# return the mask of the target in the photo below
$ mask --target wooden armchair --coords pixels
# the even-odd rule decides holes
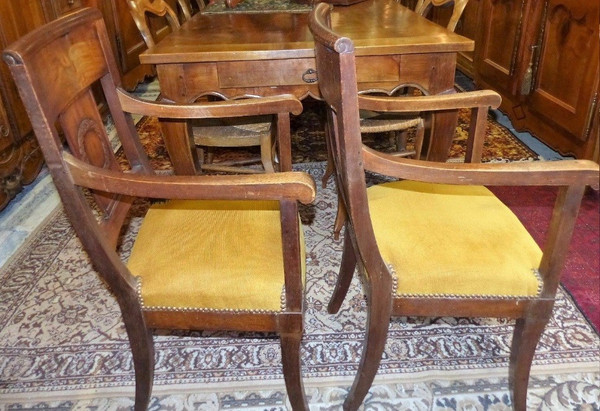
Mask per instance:
[[[329,148],[333,157],[340,201],[345,212],[344,246],[338,281],[328,307],[330,313],[338,312],[356,267],[362,276],[368,309],[365,339],[362,356],[354,382],[344,404],[345,410],[356,410],[367,393],[376,374],[387,337],[390,316],[435,316],[508,317],[516,320],[510,356],[509,377],[514,409],[525,410],[530,366],[541,334],[551,315],[562,268],[582,196],[587,185],[599,186],[599,165],[585,160],[496,164],[478,164],[488,108],[498,106],[501,98],[493,91],[480,91],[448,95],[398,98],[358,96],[353,42],[331,31],[327,23],[330,6],[321,3],[310,13],[309,26],[315,39],[315,50],[320,90],[328,111]],[[361,144],[359,108],[384,112],[407,112],[471,108],[468,157],[473,162],[464,164],[433,162],[395,157],[374,151]],[[483,185],[551,185],[560,187],[543,252],[513,214]],[[367,188],[364,171],[372,171],[400,180]]]
[[[30,33],[5,49],[3,56],[14,78],[67,215],[98,273],[107,284],[119,304],[132,351],[136,380],[135,410],[144,410],[148,407],[153,379],[154,352],[151,328],[277,332],[280,336],[284,378],[293,409],[308,409],[302,386],[300,352],[303,324],[304,252],[296,202],[310,203],[315,197],[314,183],[308,174],[296,172],[227,176],[184,176],[158,175],[153,172],[134,127],[130,112],[165,118],[211,118],[251,115],[266,112],[282,117],[302,110],[301,102],[291,96],[185,105],[145,102],[131,96],[121,89],[118,69],[100,12],[95,9],[82,9]],[[128,261],[123,261],[116,250],[120,233],[133,202],[138,196],[159,199],[145,214]],[[117,163],[90,86],[100,83],[131,170],[123,171]],[[60,125],[64,138],[57,132]]]
[[[275,129],[272,116],[262,115],[247,118],[231,119],[194,120],[190,122],[190,132],[196,146],[200,147],[201,164],[202,170],[209,170],[221,172],[246,173],[274,172],[276,167],[275,144]],[[148,25],[147,16],[149,14],[161,17],[165,17],[172,30],[178,30],[180,26],[176,12],[163,0],[156,0],[152,3],[148,0],[127,0],[131,14],[148,48],[154,46],[155,42],[153,34]],[[260,154],[259,158],[253,158],[236,161],[213,163],[212,147],[252,147],[254,146],[260,147]],[[253,168],[244,166],[258,162],[262,165],[262,169]],[[178,0],[185,11],[184,2],[190,0]]]

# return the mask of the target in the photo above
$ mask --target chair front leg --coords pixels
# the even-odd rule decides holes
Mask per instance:
[[[136,382],[134,411],[146,411],[150,402],[153,383],[153,379],[155,362],[155,355],[152,335],[146,324],[143,314],[137,306],[136,309],[132,310],[123,311],[123,318],[129,341],[132,353]]]
[[[540,308],[540,313],[547,312],[547,315],[536,315],[535,318],[519,318],[516,321],[511,348],[509,368],[509,385],[512,395],[513,408],[517,411],[526,410],[528,385],[532,361],[534,357],[537,345],[551,314],[552,307],[548,308]]]
[[[374,378],[377,373],[387,338],[391,314],[391,309],[392,305],[391,298],[391,281],[380,281],[376,284],[372,283],[367,292],[368,305],[367,320],[367,329],[363,346],[362,355],[357,373],[352,386],[344,403],[343,407],[345,411],[356,411],[362,403],[372,385]]]
[[[286,324],[286,330],[280,332],[280,338],[282,357],[282,366],[287,393],[293,410],[304,411],[309,409],[303,385],[301,367],[302,366],[300,352],[301,354],[302,326],[302,314],[292,314],[280,318],[280,324]]]

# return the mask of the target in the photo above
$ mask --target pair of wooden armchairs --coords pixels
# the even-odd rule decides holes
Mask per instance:
[[[199,149],[202,170],[207,171],[238,173],[251,173],[274,172],[277,165],[275,139],[276,128],[274,125],[275,119],[268,114],[240,119],[197,119],[190,121],[189,131],[195,144]],[[153,47],[159,34],[154,31],[149,24],[148,17],[152,15],[165,18],[171,31],[180,29],[180,23],[177,12],[164,0],[127,0],[131,15],[148,48]],[[237,148],[260,147],[260,153],[258,157],[239,160],[213,162],[213,150],[218,147]],[[188,0],[178,0],[183,23],[191,18],[191,8]],[[197,96],[198,99],[223,99],[219,96]],[[204,8],[202,1],[198,0],[200,11]],[[259,163],[261,167],[249,167],[255,163]]]
[[[304,252],[297,203],[311,203],[315,197],[315,184],[308,174],[289,171],[255,175],[168,176],[154,174],[128,113],[178,119],[247,116],[266,111],[282,118],[301,111],[301,102],[290,96],[185,104],[141,102],[120,88],[119,75],[102,18],[97,10],[83,9],[28,34],[4,50],[4,61],[9,65],[66,212],[89,257],[119,303],[133,355],[136,384],[135,410],[148,407],[153,379],[154,354],[151,328],[216,330],[271,331],[280,335],[285,383],[293,410],[308,410],[301,375],[300,349],[303,327]],[[327,106],[329,139],[345,230],[340,273],[328,310],[333,313],[340,308],[356,267],[363,278],[368,304],[368,318],[362,358],[344,409],[357,410],[368,391],[378,368],[391,316],[486,316],[516,318],[509,371],[515,409],[525,410],[528,376],[535,348],[550,315],[581,197],[587,185],[598,185],[599,165],[588,161],[571,161],[478,165],[487,110],[500,104],[495,92],[481,91],[449,95],[394,98],[358,95],[352,41],[333,32],[328,25],[329,5],[320,4],[311,13],[309,26],[314,36],[320,90]],[[467,164],[437,163],[382,154],[365,147],[361,142],[359,108],[379,112],[424,112],[465,108],[472,110]],[[482,185],[555,185],[560,189],[543,253],[512,213]],[[148,207],[128,261],[124,262],[116,250],[120,234],[134,200],[139,197],[162,200]],[[90,86],[100,83],[131,171],[123,171],[117,164]],[[400,180],[366,188],[365,171],[388,175]]]

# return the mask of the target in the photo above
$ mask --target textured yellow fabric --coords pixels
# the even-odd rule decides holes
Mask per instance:
[[[384,261],[392,266],[398,280],[397,295],[408,294],[414,295],[437,294],[471,296],[533,296],[539,293],[539,282],[535,274],[541,260],[541,250],[513,213],[484,186],[458,186],[402,181],[373,186],[368,189],[369,205],[376,239]]]
[[[127,265],[132,274],[141,278],[141,293],[145,307],[168,307],[193,309],[242,310],[257,310],[280,311],[284,278],[279,203],[275,201],[170,201],[152,206],[144,219]],[[301,261],[304,261],[304,243],[301,238]]]

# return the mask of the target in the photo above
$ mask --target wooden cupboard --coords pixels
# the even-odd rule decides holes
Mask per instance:
[[[501,109],[506,112],[517,129],[528,130],[541,140],[559,152],[581,158],[592,158],[598,139],[597,131],[593,132],[594,117],[598,115],[599,43],[599,16],[600,2],[593,0],[549,0],[543,1],[481,0],[479,6],[480,26],[476,31],[476,47],[474,57],[474,77],[478,86],[493,88],[502,94],[503,100]]]
[[[30,124],[24,107],[21,102],[7,66],[2,62],[0,66],[0,209],[4,208],[9,201],[21,190],[22,185],[30,183],[38,174],[43,162],[37,143],[33,137]],[[77,0],[32,1],[14,0],[1,0],[0,5],[0,45],[2,49],[20,37],[59,15],[81,7],[81,1]]]
[[[138,56],[146,47],[135,25],[124,0],[0,0],[0,46],[2,50],[18,38],[52,20],[83,7],[96,7],[103,13],[113,48],[121,73],[124,86],[131,91],[138,83],[155,74],[151,66],[140,65]],[[21,190],[23,186],[32,182],[38,174],[43,164],[43,160],[32,132],[30,123],[7,66],[1,61],[0,66],[0,211]],[[157,19],[150,24],[159,32],[163,31],[165,23]],[[177,0],[167,0],[175,7]]]
[[[516,129],[530,132],[547,145],[565,155],[572,155],[578,158],[597,158],[598,136],[597,119],[598,115],[599,43],[599,25],[600,3],[596,0],[470,0],[456,29],[458,33],[475,40],[475,51],[458,54],[457,64],[460,70],[474,79],[478,87],[494,89],[504,98],[500,109],[508,115]],[[443,25],[450,13],[450,8],[441,7],[433,10],[429,18]],[[402,0],[410,8],[416,0]]]

